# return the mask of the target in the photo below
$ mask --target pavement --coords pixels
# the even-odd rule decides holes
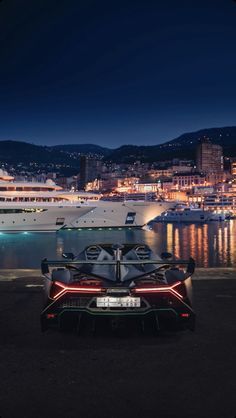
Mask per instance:
[[[193,282],[194,298],[194,307],[197,314],[197,327],[195,332],[165,333],[158,336],[135,333],[131,335],[117,335],[110,332],[103,334],[80,336],[50,331],[41,335],[39,317],[42,306],[42,279],[38,270],[10,271],[0,271],[0,418],[74,418],[117,417],[200,418],[236,418],[236,271],[232,269],[197,269]]]

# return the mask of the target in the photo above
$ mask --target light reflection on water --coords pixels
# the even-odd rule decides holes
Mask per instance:
[[[0,268],[40,268],[40,263],[42,259],[46,257],[50,259],[60,259],[63,252],[73,252],[76,254],[80,251],[87,245],[104,242],[109,243],[146,243],[154,250],[158,253],[165,251],[171,252],[178,258],[187,258],[191,255],[196,261],[198,267],[205,267],[236,266],[236,249],[235,245],[236,229],[236,220],[229,221],[220,223],[214,222],[207,224],[154,224],[151,231],[136,229],[71,230],[54,233],[34,233],[0,234]]]

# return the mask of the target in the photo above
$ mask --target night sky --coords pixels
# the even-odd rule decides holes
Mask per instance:
[[[95,143],[103,146],[116,147],[123,144],[157,144],[171,139],[185,132],[211,127],[236,125],[236,3],[232,0],[179,0],[146,1],[60,0],[1,0],[0,8],[0,140],[15,139],[45,145],[69,143]]]

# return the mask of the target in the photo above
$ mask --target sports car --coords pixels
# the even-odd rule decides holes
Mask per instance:
[[[164,329],[174,329],[178,330],[185,329],[194,330],[195,324],[195,315],[192,305],[192,288],[191,277],[194,272],[195,264],[194,259],[184,260],[174,259],[170,253],[162,253],[160,257],[152,251],[146,244],[99,244],[87,246],[77,257],[72,253],[63,254],[64,259],[60,261],[51,261],[44,259],[41,266],[44,277],[44,306],[41,316],[41,328],[43,332],[53,327],[60,330],[73,329],[80,333],[82,321],[91,322],[96,328],[96,322],[105,318],[113,327],[129,318],[133,318],[141,324],[141,330],[151,323],[157,331]]]

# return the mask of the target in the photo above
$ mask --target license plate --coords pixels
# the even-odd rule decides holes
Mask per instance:
[[[104,297],[97,297],[96,302],[97,307],[140,307],[141,305],[141,299],[138,297],[133,297],[129,296],[123,297],[113,297],[108,296]]]

